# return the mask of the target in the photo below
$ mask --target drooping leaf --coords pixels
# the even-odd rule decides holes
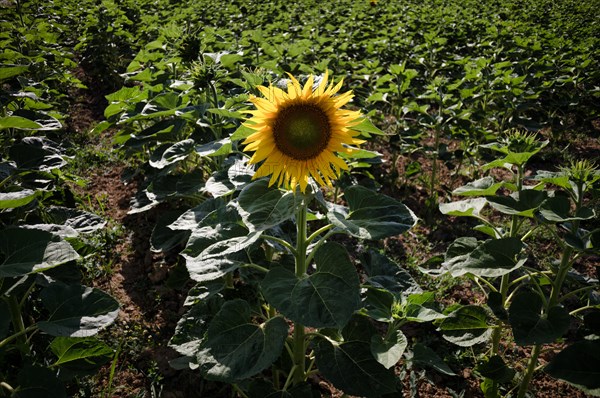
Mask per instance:
[[[452,193],[453,195],[468,196],[490,196],[495,195],[496,191],[505,184],[502,182],[495,183],[493,177],[488,176],[472,182],[465,185],[456,189]]]
[[[54,371],[49,368],[37,365],[31,365],[27,364],[20,370],[18,377],[19,387],[11,396],[11,398],[67,398],[65,387],[59,379]]]
[[[540,213],[545,220],[552,222],[565,222],[579,220],[587,220],[595,217],[595,213],[593,209],[584,207],[579,210],[577,214],[571,214],[571,202],[566,196],[556,196],[544,200],[539,209]]]
[[[507,366],[502,358],[498,355],[494,355],[488,360],[482,362],[477,365],[475,369],[484,377],[492,380],[498,383],[505,383],[509,382],[513,379],[516,372],[512,369]]]
[[[364,257],[363,265],[368,275],[367,283],[377,288],[382,288],[392,293],[397,297],[405,296],[410,294],[423,292],[421,288],[408,272],[386,256],[377,252],[370,250]]]
[[[438,303],[435,300],[434,294],[431,292],[425,292],[418,294],[412,294],[407,296],[403,305],[404,318],[409,321],[418,322],[429,322],[440,319],[443,319],[447,316],[440,312]]]
[[[195,143],[194,139],[187,139],[175,143],[171,145],[169,144],[159,152],[154,152],[149,161],[149,163],[153,168],[162,169],[168,166],[184,159],[194,151]]]
[[[52,366],[58,366],[75,371],[91,371],[95,370],[111,359],[114,353],[110,347],[98,339],[89,338],[56,337],[50,345],[51,351],[56,355],[57,359]]]
[[[348,394],[364,397],[379,397],[385,394],[396,392],[396,378],[392,369],[387,369],[375,359],[371,351],[370,343],[361,341],[346,341],[341,343],[328,339],[320,338],[315,347],[316,364],[321,373],[336,387]]]
[[[0,252],[4,260],[0,264],[0,277],[14,277],[42,271],[52,268],[70,261],[76,260],[81,256],[72,248],[70,244],[49,232],[34,229],[16,228],[9,228],[0,231]]]
[[[22,190],[14,192],[0,192],[0,209],[14,208],[26,205],[34,200],[37,196],[37,192],[33,190],[27,189]]]
[[[471,216],[476,217],[480,216],[481,211],[485,206],[487,204],[487,200],[484,198],[474,198],[465,200],[448,203],[439,203],[439,209],[442,214],[453,216]]]
[[[282,267],[273,268],[267,274],[261,285],[263,293],[267,301],[273,305],[288,318],[303,325],[313,327],[332,327],[343,328],[358,307],[359,301],[359,282],[355,267],[352,264],[345,249],[337,243],[329,242],[319,248],[315,255],[316,271],[310,275],[299,278],[291,271]]]
[[[412,361],[418,365],[430,367],[443,374],[451,376],[455,376],[456,375],[448,365],[430,348],[426,346],[421,343],[416,343],[413,348],[413,354]]]
[[[44,171],[49,171],[63,166],[67,163],[63,156],[60,146],[55,142],[43,137],[24,137],[22,141],[11,146],[9,150],[9,154],[12,160],[14,160],[20,169],[26,169]]]
[[[443,264],[452,275],[456,277],[469,273],[479,276],[486,277],[496,277],[504,275],[522,266],[526,262],[526,257],[521,254],[523,249],[523,244],[520,239],[510,237],[506,238],[489,240],[482,242],[478,242],[476,247],[471,251],[464,254],[450,255],[447,254],[446,260]]]
[[[397,330],[385,339],[383,339],[378,335],[373,335],[371,341],[371,351],[376,360],[387,369],[389,369],[395,365],[400,359],[408,345],[408,341],[405,335],[399,330]]]
[[[523,346],[528,345],[551,343],[562,336],[568,330],[570,323],[570,317],[568,312],[563,306],[555,306],[549,309],[548,314],[542,314],[543,303],[539,295],[533,292],[524,292],[517,295],[513,300],[509,308],[509,320],[516,343]]]
[[[102,228],[106,225],[106,220],[99,216],[82,210],[75,209],[57,206],[54,206],[47,209],[47,214],[53,223],[66,226],[73,229],[78,233],[90,233],[98,230]]]
[[[150,241],[151,243],[151,250],[158,252],[165,252],[170,250],[181,244],[186,242],[191,232],[184,230],[174,230],[169,227],[169,225],[178,219],[181,215],[180,211],[164,212],[158,219],[153,229]]]
[[[119,312],[119,303],[108,294],[98,289],[77,285],[67,285],[60,283],[53,283],[44,289],[40,295],[42,302],[49,312],[49,318],[45,321],[38,322],[39,329],[53,336],[88,337],[97,333],[114,322]]]
[[[464,347],[468,347],[480,343],[488,341],[492,333],[492,329],[488,324],[488,315],[484,308],[476,305],[469,305],[460,307],[451,313],[440,323],[439,327],[442,332],[442,336],[447,340],[457,345]]]
[[[348,212],[336,206],[327,215],[328,219],[337,227],[344,230],[354,237],[365,239],[375,240],[397,235],[406,231],[416,224],[417,218],[411,210],[401,203],[390,197],[377,193],[359,185],[355,185],[345,189],[344,196],[349,206]]]
[[[539,191],[531,189],[515,192],[509,196],[491,196],[487,198],[488,201],[493,208],[505,214],[511,215],[515,215],[532,218],[534,217],[534,213],[546,198],[548,194],[544,191]]]
[[[262,231],[273,227],[294,216],[298,205],[298,198],[293,192],[280,190],[275,188],[268,188],[268,179],[260,179],[248,185],[241,191],[237,200],[234,204],[237,208],[245,223],[252,231]]]
[[[242,380],[252,376],[269,366],[281,355],[288,332],[288,326],[285,320],[279,316],[271,318],[262,324],[258,325],[251,322],[251,309],[249,304],[245,301],[237,299],[225,303],[221,309],[212,320],[207,332],[207,339],[204,345],[204,349],[198,354],[198,361],[202,372],[207,378],[230,382]]]
[[[587,393],[594,396],[600,396],[600,340],[583,340],[575,343],[567,347],[557,354],[543,370],[553,377],[566,381],[585,391]]]

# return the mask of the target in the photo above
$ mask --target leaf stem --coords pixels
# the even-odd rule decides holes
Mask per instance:
[[[282,239],[269,235],[264,234],[260,236],[262,237],[261,238],[275,242],[280,244],[290,251],[292,255],[296,256],[296,249],[288,242]]]

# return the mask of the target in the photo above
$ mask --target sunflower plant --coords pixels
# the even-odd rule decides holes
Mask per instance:
[[[359,185],[347,187],[343,192],[344,204],[329,202],[323,192],[335,184],[341,172],[350,168],[346,161],[368,135],[376,130],[359,112],[342,108],[352,99],[352,92],[339,93],[343,83],[332,84],[326,74],[318,81],[311,75],[303,86],[291,75],[286,90],[273,85],[258,88],[262,96],[250,97],[256,108],[241,129],[244,149],[253,153],[249,159],[230,169],[230,179],[238,188],[237,197],[228,202],[221,198],[210,199],[183,214],[170,228],[191,231],[187,246],[182,252],[190,276],[196,283],[187,296],[188,312],[182,317],[170,344],[183,356],[172,363],[174,367],[196,369],[207,379],[230,383],[241,397],[310,396],[316,387],[310,384],[311,376],[317,373],[348,394],[376,397],[395,392],[400,384],[393,370],[409,344],[399,328],[407,320],[426,322],[422,315],[436,312],[417,311],[432,304],[405,270],[377,250],[348,252],[347,246],[333,240],[333,235],[342,234],[364,241],[376,241],[405,232],[417,222],[414,213],[399,201]],[[383,322],[384,327],[377,329],[374,321]],[[360,257],[358,271],[353,257]]]

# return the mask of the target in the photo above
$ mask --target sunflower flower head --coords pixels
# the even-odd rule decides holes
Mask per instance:
[[[286,91],[272,85],[268,87],[257,86],[263,97],[251,97],[250,101],[255,105],[256,109],[248,112],[252,115],[245,125],[256,131],[243,141],[246,151],[254,151],[249,164],[261,164],[252,178],[270,176],[269,186],[274,184],[295,190],[297,185],[304,193],[311,177],[321,186],[330,186],[339,175],[340,171],[348,169],[347,163],[337,155],[352,152],[351,146],[365,142],[357,138],[360,133],[351,128],[360,122],[361,112],[341,109],[353,96],[351,90],[342,94],[337,94],[342,86],[342,81],[336,84],[332,82],[328,84],[328,76],[326,72],[318,85],[314,87],[314,76],[310,75],[303,87],[291,74]]]

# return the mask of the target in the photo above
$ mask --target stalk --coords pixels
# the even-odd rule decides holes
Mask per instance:
[[[21,312],[21,307],[17,298],[13,296],[9,296],[7,300],[8,302],[10,313],[12,323],[15,334],[15,338],[19,346],[22,355],[29,352],[29,349],[27,343],[27,337],[26,335],[27,331],[24,324]]]
[[[555,279],[552,284],[551,294],[544,312],[548,313],[550,309],[558,304],[560,300],[560,292],[569,270],[572,264],[571,257],[573,253],[573,249],[567,245],[563,251],[559,268]],[[528,365],[527,369],[519,388],[517,398],[524,398],[534,373],[536,367],[539,354],[541,350],[541,344],[539,344],[534,346]],[[580,182],[577,186],[577,200],[575,213],[576,215],[582,205],[583,188]],[[579,221],[577,220],[573,222],[571,229],[571,233],[576,234],[579,227]]]
[[[504,307],[506,304],[510,282],[510,278],[509,274],[504,274],[501,279],[501,283],[499,291],[501,295],[501,302]],[[492,337],[492,355],[499,354],[499,347],[503,326],[502,322],[498,327],[493,330]],[[518,215],[513,215],[512,217],[509,235],[511,237],[515,237],[518,235],[519,223]],[[518,171],[517,178],[517,183],[518,191],[522,190],[523,179],[524,175],[524,169],[522,165],[517,166]],[[499,396],[498,391],[498,386],[496,382],[493,382],[491,397],[495,397]],[[537,362],[537,355],[536,360]]]
[[[298,209],[297,218],[297,240],[295,254],[295,275],[300,278],[306,273],[307,267],[306,257],[307,245],[307,205],[304,199]],[[294,323],[293,344],[293,384],[295,385],[304,381],[306,376],[305,361],[305,355],[306,351],[305,344],[305,326],[297,322]]]

